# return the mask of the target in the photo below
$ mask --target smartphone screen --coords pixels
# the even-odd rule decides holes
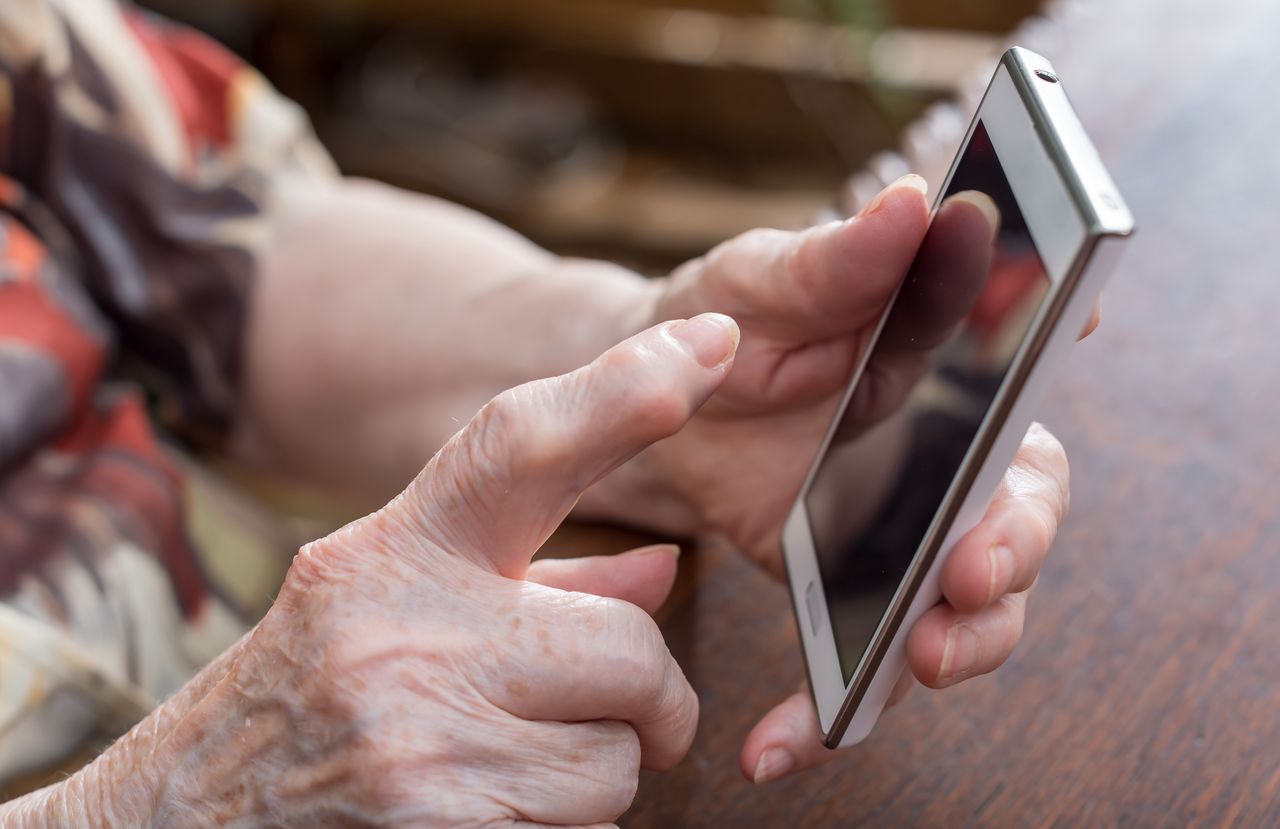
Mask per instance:
[[[944,499],[1050,288],[1047,274],[984,125],[979,121],[908,275],[900,289],[805,499],[843,676],[848,684],[919,548],[941,510]],[[995,235],[981,205],[994,204],[1000,218]]]

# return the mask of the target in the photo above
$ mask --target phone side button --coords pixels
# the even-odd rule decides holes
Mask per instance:
[[[811,628],[812,634],[816,636],[824,617],[818,595],[816,582],[812,581],[807,586],[805,591],[806,605]]]

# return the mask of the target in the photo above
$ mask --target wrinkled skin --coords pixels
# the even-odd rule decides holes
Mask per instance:
[[[589,484],[652,441],[676,431],[725,376],[737,336],[732,321],[713,316],[653,329],[613,349],[586,369],[562,378],[527,385],[501,395],[436,456],[410,488],[385,509],[303,549],[273,614],[254,637],[235,674],[237,707],[260,712],[272,728],[292,721],[319,730],[302,741],[261,738],[263,743],[291,747],[285,762],[268,764],[277,779],[269,794],[328,818],[312,786],[321,785],[370,823],[402,826],[480,824],[510,820],[587,826],[614,819],[630,805],[640,766],[667,769],[685,754],[698,718],[697,700],[650,617],[634,603],[525,581],[531,557]],[[628,598],[654,605],[671,585],[672,553],[662,548],[637,553],[628,563],[646,597],[631,588]],[[599,589],[600,573],[567,575],[562,568],[553,583]],[[711,367],[703,366],[676,336],[691,328]],[[645,571],[645,555],[667,560]],[[605,573],[621,564],[604,560]]]
[[[530,559],[587,487],[649,444],[676,432],[725,378],[737,343],[737,327],[725,316],[707,315],[654,327],[615,347],[584,369],[501,394],[441,450],[411,485],[385,508],[301,549],[273,609],[248,638],[70,782],[0,810],[0,822],[8,825],[307,826],[606,826],[631,805],[640,768],[668,769],[687,752],[698,719],[697,699],[647,611],[662,603],[674,580],[676,559],[671,547],[647,548],[619,556],[549,562],[530,568]]]
[[[654,287],[651,318],[665,322],[625,341],[583,369],[504,392],[444,447],[403,493],[381,510],[303,549],[270,613],[257,628],[85,769],[64,782],[0,807],[4,826],[607,826],[630,805],[640,768],[665,769],[685,754],[697,723],[697,700],[646,612],[662,604],[675,576],[676,560],[670,548],[650,548],[612,557],[530,563],[532,554],[585,493],[599,511],[625,517],[636,509],[601,509],[612,501],[641,505],[652,526],[684,532],[721,531],[766,569],[780,574],[779,530],[817,441],[874,321],[920,245],[928,212],[919,183],[909,180],[891,188],[857,219],[800,233],[761,230],[731,241]],[[993,669],[1007,657],[1021,635],[1026,599],[1067,505],[1067,460],[1054,438],[1037,426],[1029,434],[983,521],[949,553],[942,574],[943,601],[916,624],[907,649],[912,675],[938,688]],[[813,705],[803,689],[766,715],[747,738],[739,761],[746,777],[762,783],[838,756],[821,747]],[[902,366],[875,366],[884,388],[909,387],[912,375]],[[998,221],[979,200],[958,207]]]

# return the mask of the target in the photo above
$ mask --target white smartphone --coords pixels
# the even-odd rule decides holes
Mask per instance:
[[[827,747],[856,744],[870,732],[906,665],[906,639],[914,623],[941,598],[937,577],[946,552],[980,520],[1031,423],[1039,399],[1090,317],[1123,239],[1133,231],[1132,218],[1047,60],[1017,47],[1004,55],[942,188],[923,244],[862,358],[783,530],[784,557],[814,701]],[[994,238],[989,218],[992,204],[1000,217]]]

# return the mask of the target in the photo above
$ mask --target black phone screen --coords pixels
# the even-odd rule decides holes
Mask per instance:
[[[897,295],[805,499],[841,667],[846,683],[850,680],[929,529],[1048,291],[1049,279],[985,127],[979,121],[914,262]],[[982,207],[993,203],[1000,216],[995,237]]]

